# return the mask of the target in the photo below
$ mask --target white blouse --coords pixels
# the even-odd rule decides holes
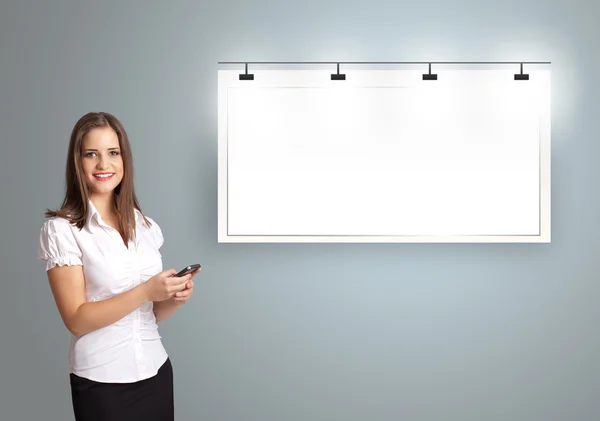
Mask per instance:
[[[103,300],[138,286],[162,270],[162,258],[159,249],[163,243],[163,236],[160,227],[150,217],[145,217],[152,223],[151,227],[146,226],[141,213],[136,210],[136,238],[128,242],[130,248],[126,247],[118,231],[106,224],[90,200],[86,224],[81,231],[63,218],[51,218],[43,224],[40,234],[38,258],[46,263],[46,271],[57,265],[82,265],[85,279],[85,294],[88,302]],[[71,334],[69,350],[69,368],[71,373],[99,382],[124,383],[139,381],[154,376],[168,356],[163,346],[151,302],[147,302],[117,322],[78,337]]]

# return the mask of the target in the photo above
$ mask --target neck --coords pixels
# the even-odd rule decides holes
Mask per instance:
[[[103,219],[107,218],[107,217],[116,213],[116,208],[115,204],[114,195],[112,192],[104,195],[94,195],[90,196],[90,199],[100,214]]]

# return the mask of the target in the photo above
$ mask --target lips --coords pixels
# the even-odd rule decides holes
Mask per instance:
[[[114,175],[114,173],[97,173],[93,174],[94,178],[99,181],[107,181],[111,179]]]

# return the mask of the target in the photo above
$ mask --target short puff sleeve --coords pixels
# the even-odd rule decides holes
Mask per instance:
[[[155,246],[157,250],[162,246],[164,242],[164,238],[160,226],[151,218],[147,216],[146,217],[151,224],[150,230],[154,241]]]
[[[38,259],[46,263],[46,271],[57,265],[62,266],[66,265],[71,266],[78,265],[82,265],[82,253],[75,239],[70,222],[62,218],[53,218],[45,222],[40,231],[38,251]]]

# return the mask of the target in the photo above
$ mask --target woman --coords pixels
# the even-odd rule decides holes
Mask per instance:
[[[60,210],[45,212],[48,219],[41,228],[38,258],[45,262],[50,286],[61,317],[71,336],[69,351],[69,365],[72,400],[76,421],[174,420],[173,376],[171,363],[158,332],[157,322],[171,316],[178,307],[189,299],[193,291],[193,277],[200,271],[181,277],[170,277],[177,272],[173,269],[163,270],[159,249],[163,243],[162,229],[152,219],[142,214],[134,189],[132,156],[127,135],[122,125],[113,115],[106,113],[88,113],[77,122],[71,134],[66,167],[66,195]]]

